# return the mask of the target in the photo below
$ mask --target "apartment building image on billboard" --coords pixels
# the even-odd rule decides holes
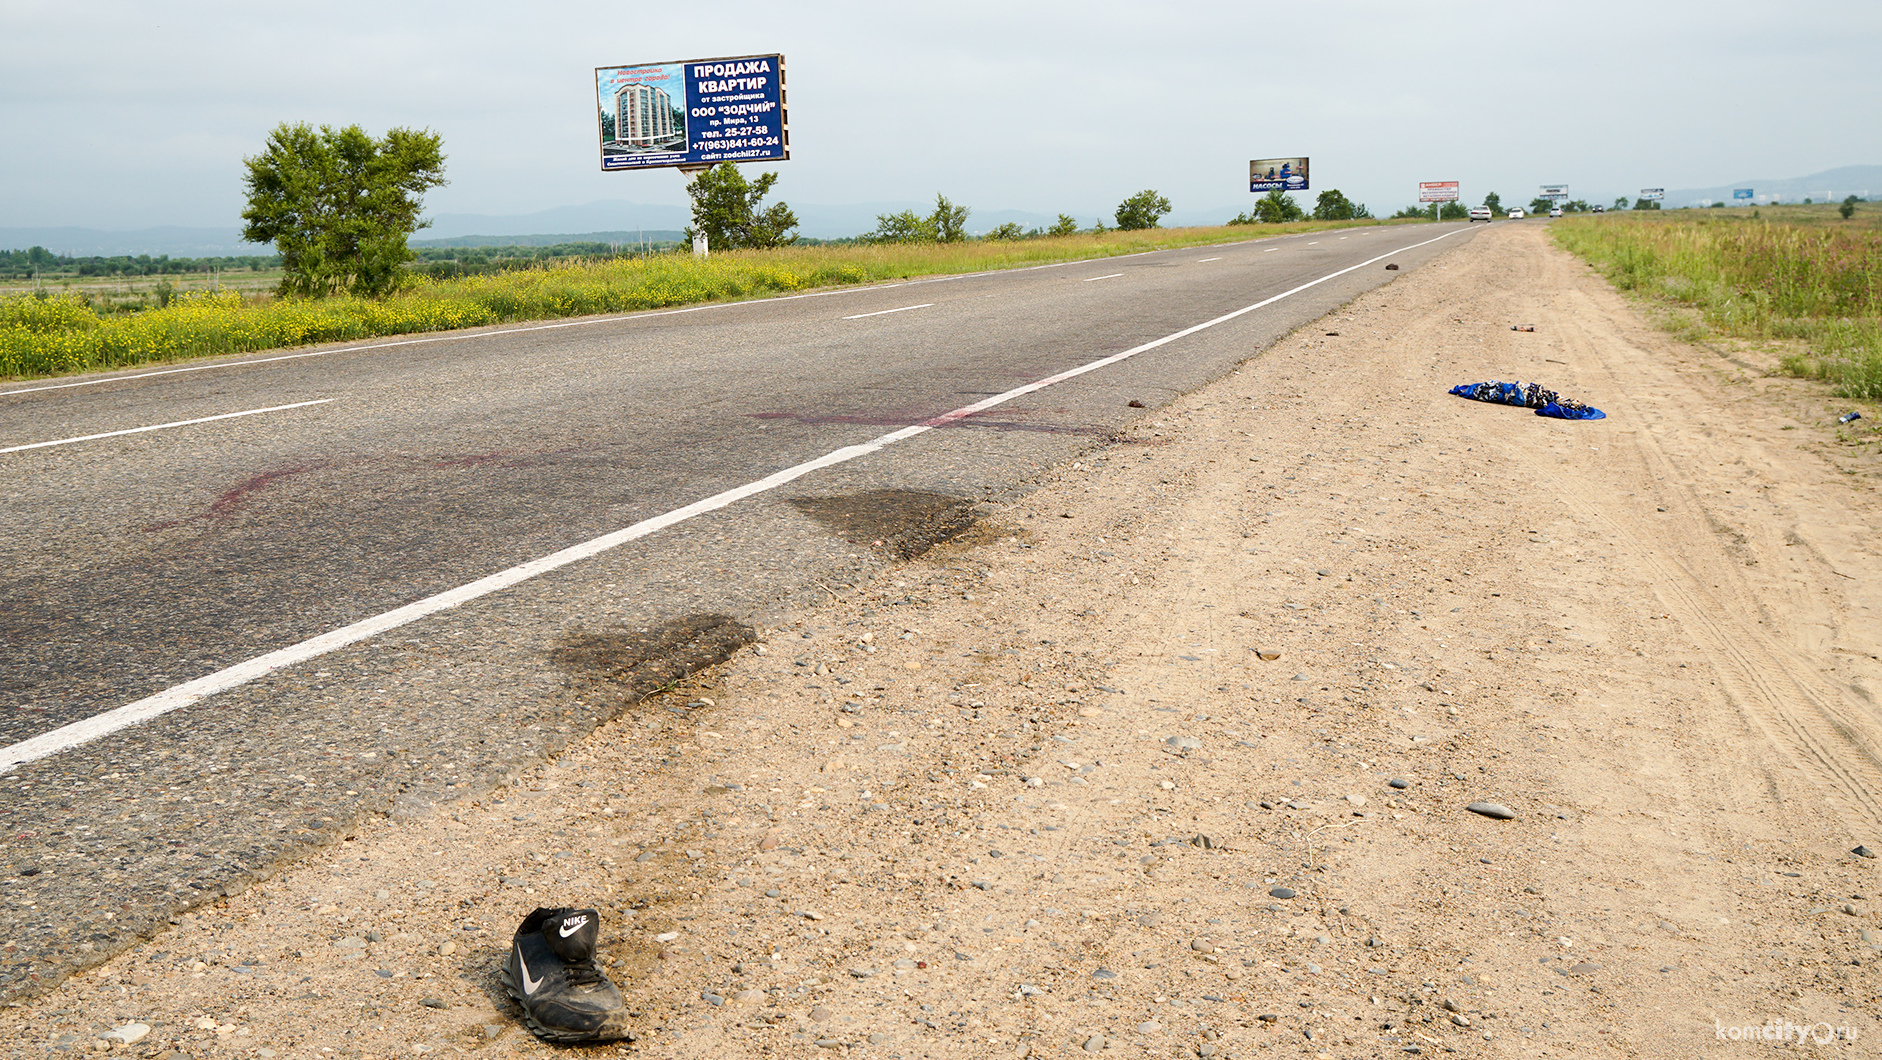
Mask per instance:
[[[645,150],[671,150],[680,147],[684,141],[683,117],[679,119],[670,95],[665,89],[643,84],[629,84],[619,89],[615,96],[616,141],[620,146]]]
[[[662,164],[655,158],[685,153],[687,146],[686,88],[681,64],[669,63],[627,67],[597,69],[597,106],[603,159],[614,157],[629,165]]]

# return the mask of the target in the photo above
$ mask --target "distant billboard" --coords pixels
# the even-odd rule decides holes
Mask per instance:
[[[1419,187],[1419,202],[1442,202],[1455,201],[1460,197],[1458,181],[1445,181],[1443,182],[1420,182]]]
[[[1640,198],[1649,201],[1663,201],[1665,197],[1665,188],[1641,188]]]
[[[1567,185],[1542,185],[1539,197],[1548,199],[1552,201],[1563,201],[1569,199],[1569,190]]]
[[[1734,200],[1749,200],[1754,198],[1754,189],[1750,188],[1745,188],[1741,189],[1734,189],[1732,195]]]
[[[703,167],[725,162],[784,160],[789,158],[783,55],[777,54],[595,68],[595,81],[601,164],[603,171],[664,167]]]
[[[1280,191],[1304,191],[1309,189],[1309,160],[1305,157],[1251,160],[1249,164],[1249,183],[1251,192]]]

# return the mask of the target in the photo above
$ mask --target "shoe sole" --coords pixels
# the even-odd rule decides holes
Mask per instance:
[[[547,1027],[537,1021],[506,964],[499,968],[499,977],[509,995],[521,1008],[525,1025],[537,1038],[554,1043],[571,1043],[628,1040],[634,1040],[634,1035],[624,1030],[618,1033],[606,1032],[579,1032]]]

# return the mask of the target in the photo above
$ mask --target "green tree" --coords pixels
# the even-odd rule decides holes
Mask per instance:
[[[1319,193],[1312,214],[1314,220],[1351,220],[1356,216],[1355,207],[1338,189],[1331,189]]]
[[[943,242],[959,242],[965,240],[965,222],[971,211],[968,207],[954,205],[943,195],[937,192],[936,207],[929,219],[936,241]]]
[[[1493,216],[1502,215],[1504,212],[1500,199],[1500,195],[1494,192],[1490,192],[1483,197],[1482,204],[1489,208]]]
[[[1637,198],[1633,204],[1632,209],[1637,210],[1658,210],[1662,208],[1660,201],[1643,198]]]
[[[1458,201],[1453,200],[1442,203],[1438,216],[1438,220],[1448,220],[1467,219],[1469,214],[1468,208]]]
[[[778,178],[775,172],[762,174],[754,181],[748,181],[732,162],[723,162],[697,174],[686,187],[691,203],[693,225],[682,233],[689,243],[697,232],[705,232],[709,247],[727,250],[772,248],[795,243],[798,220],[786,203],[779,202],[761,210],[760,204]]]
[[[405,279],[404,265],[414,257],[405,242],[412,232],[429,224],[418,217],[423,192],[446,183],[440,137],[428,130],[393,129],[376,141],[355,124],[342,129],[283,123],[271,133],[263,153],[245,160],[248,201],[243,239],[257,243],[274,243],[286,271],[278,290],[283,296],[320,297],[342,292],[375,298],[393,292]]]
[[[1061,213],[1052,227],[1046,231],[1046,235],[1058,237],[1069,236],[1077,233],[1079,225],[1076,219],[1068,215]]]
[[[1838,211],[1841,217],[1846,220],[1852,217],[1857,203],[1863,201],[1856,195],[1851,193],[1839,206]]]
[[[1292,197],[1279,189],[1274,189],[1255,202],[1254,215],[1261,223],[1281,223],[1306,219],[1306,214]]]
[[[1169,200],[1155,191],[1147,189],[1123,200],[1114,213],[1117,228],[1124,230],[1139,230],[1159,227],[1159,219],[1173,210]]]
[[[1552,209],[1554,204],[1553,200],[1539,196],[1531,200],[1528,209],[1529,214],[1546,215]]]
[[[877,216],[877,228],[863,238],[870,242],[886,243],[936,242],[937,234],[931,219],[917,215],[911,210],[905,210],[897,214]]]
[[[988,240],[1005,241],[1018,240],[1026,237],[1026,233],[1021,225],[1015,222],[1006,222],[987,232],[984,237]]]

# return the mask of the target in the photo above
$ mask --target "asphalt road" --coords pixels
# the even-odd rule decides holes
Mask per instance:
[[[363,812],[423,813],[501,783],[513,769],[581,737],[644,688],[720,657],[789,605],[855,581],[969,516],[975,504],[1025,491],[1044,469],[1106,444],[1120,425],[1218,376],[1328,310],[1469,238],[1466,224],[1356,229],[763,301],[334,347],[0,388],[0,821],[0,998],[25,996],[157,929],[178,910],[234,890],[340,835]],[[631,527],[629,539],[466,599],[436,596]],[[410,621],[364,630],[328,652],[299,645],[431,598]],[[1133,355],[966,415],[948,414],[1133,349]],[[121,728],[111,712],[167,696],[186,705]],[[667,524],[648,522],[720,494],[722,505]],[[246,665],[284,651],[286,666]],[[172,694],[194,680],[213,694]]]

